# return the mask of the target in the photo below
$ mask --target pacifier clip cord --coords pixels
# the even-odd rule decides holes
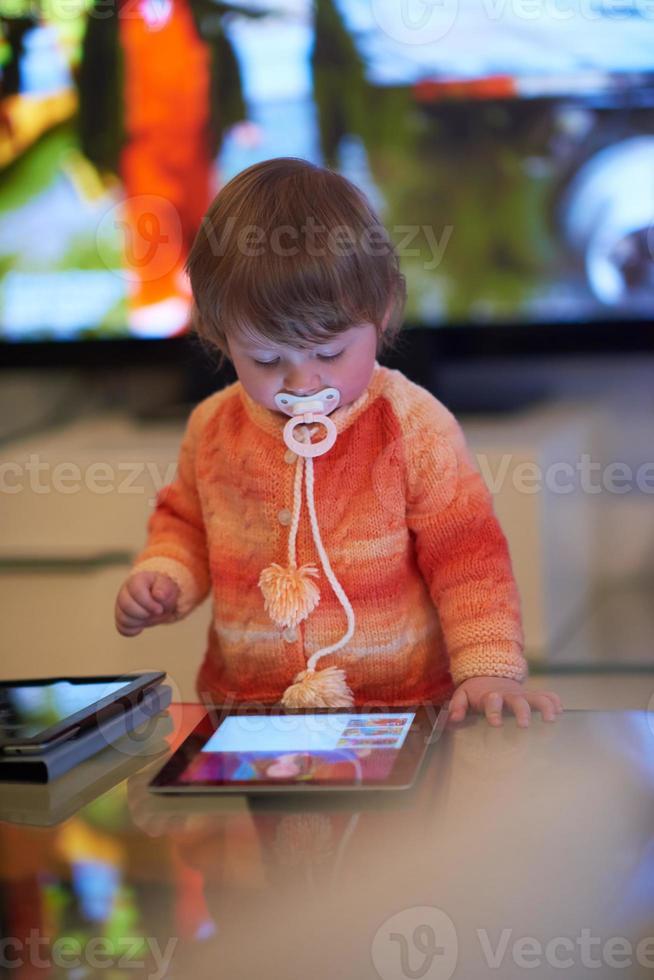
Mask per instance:
[[[264,596],[266,610],[277,625],[292,628],[305,619],[319,603],[320,591],[314,580],[320,573],[314,564],[297,565],[296,546],[302,503],[303,477],[306,473],[306,498],[313,538],[324,572],[345,612],[348,630],[339,641],[314,653],[307,662],[306,669],[297,674],[282,696],[281,703],[289,707],[352,707],[355,698],[347,684],[345,670],[334,666],[316,672],[316,665],[319,659],[344,647],[354,635],[355,619],[351,603],[334,574],[321,538],[315,509],[313,457],[322,455],[332,447],[336,439],[336,426],[324,412],[326,402],[330,411],[337,407],[339,396],[338,390],[329,388],[308,399],[281,393],[275,399],[281,410],[292,415],[284,429],[284,442],[298,456],[295,475],[292,519],[288,543],[288,568],[274,562],[261,572],[258,584]],[[306,442],[299,442],[294,435],[294,429],[300,424],[309,425],[315,422],[325,425],[325,439],[313,444],[307,432]]]

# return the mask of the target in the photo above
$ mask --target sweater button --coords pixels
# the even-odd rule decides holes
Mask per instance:
[[[292,517],[291,511],[286,508],[279,510],[277,517],[280,524],[284,525],[288,525],[291,523]]]
[[[298,634],[295,628],[288,627],[283,631],[282,636],[285,641],[289,643],[296,642],[298,638]]]
[[[294,462],[298,459],[297,455],[294,451],[289,449],[286,452],[284,456],[284,461],[289,464]]]

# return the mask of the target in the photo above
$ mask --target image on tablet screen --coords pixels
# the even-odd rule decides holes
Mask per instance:
[[[186,784],[221,782],[257,781],[294,783],[307,782],[362,782],[384,780],[389,776],[415,716],[414,711],[393,716],[394,727],[388,727],[389,718],[371,714],[234,716],[226,718],[179,777],[179,781]]]

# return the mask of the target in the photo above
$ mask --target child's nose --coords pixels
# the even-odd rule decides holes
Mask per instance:
[[[291,394],[301,397],[307,396],[316,393],[321,387],[320,380],[315,373],[304,372],[296,370],[288,373],[284,381],[284,389]]]

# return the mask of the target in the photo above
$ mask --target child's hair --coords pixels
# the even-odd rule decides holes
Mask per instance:
[[[297,349],[324,342],[357,323],[370,322],[378,329],[377,356],[392,348],[400,331],[406,298],[406,284],[392,240],[363,193],[342,175],[296,157],[281,157],[260,162],[240,172],[221,189],[206,212],[185,265],[194,295],[190,322],[204,348],[220,353],[219,363],[230,356],[226,337],[261,338]],[[386,329],[381,333],[382,320],[390,309]]]

